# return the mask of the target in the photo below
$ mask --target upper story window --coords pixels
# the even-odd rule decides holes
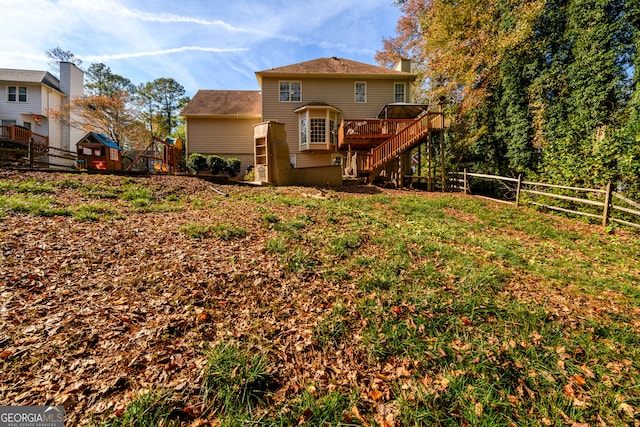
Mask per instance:
[[[279,98],[280,102],[301,102],[301,81],[279,81]]]
[[[394,86],[394,102],[406,102],[406,83],[395,83]]]
[[[366,82],[355,82],[355,102],[358,103],[366,103],[366,92],[367,86]]]
[[[9,86],[8,89],[8,101],[13,102],[19,101],[20,102],[27,102],[27,88],[23,87]]]

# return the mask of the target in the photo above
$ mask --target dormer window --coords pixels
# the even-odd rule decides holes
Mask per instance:
[[[280,102],[301,102],[301,81],[279,81],[279,98]]]

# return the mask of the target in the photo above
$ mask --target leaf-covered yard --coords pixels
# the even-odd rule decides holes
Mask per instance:
[[[420,193],[354,186],[322,191],[310,188],[221,185],[186,176],[127,177],[56,173],[0,171],[0,405],[65,405],[68,425],[280,425],[572,425],[640,425],[640,236],[621,229],[608,236],[598,227],[527,209],[518,209],[460,195]]]

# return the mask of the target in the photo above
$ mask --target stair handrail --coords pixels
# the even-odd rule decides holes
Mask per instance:
[[[379,168],[405,150],[414,144],[433,128],[431,122],[433,116],[442,114],[428,112],[413,122],[395,135],[371,150],[372,160],[372,170]]]

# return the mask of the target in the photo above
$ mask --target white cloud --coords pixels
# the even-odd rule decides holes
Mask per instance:
[[[1,0],[3,20],[0,29],[0,67],[36,69],[49,69],[44,51],[57,47],[70,51],[83,60],[86,67],[92,62],[103,62],[115,71],[136,83],[153,80],[158,77],[182,78],[192,94],[199,87],[223,88],[228,81],[231,89],[255,88],[255,71],[324,56],[343,56],[365,62],[372,62],[375,50],[381,47],[381,37],[393,35],[395,26],[393,0],[308,0],[304,2],[292,2],[288,0],[185,0],[178,2],[166,0],[32,0],[27,11],[22,0]],[[26,19],[30,25],[25,29]]]
[[[116,54],[97,55],[80,57],[83,61],[96,62],[105,62],[111,60],[115,60],[135,58],[150,56],[156,56],[191,51],[196,51],[216,53],[243,52],[249,50],[246,48],[218,48],[210,47],[188,46],[181,47],[144,52],[136,52]]]

